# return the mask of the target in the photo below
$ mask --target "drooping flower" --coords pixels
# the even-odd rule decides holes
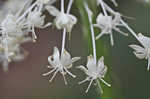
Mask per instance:
[[[118,13],[115,14],[114,19],[113,16],[102,15],[104,14],[100,13],[97,17],[96,21],[96,25],[95,23],[94,26],[100,28],[101,29],[101,33],[95,38],[98,39],[105,34],[109,34],[110,36],[111,45],[113,46],[114,45],[113,34],[113,30],[114,30],[126,36],[129,35],[121,31],[118,27],[119,26],[123,26],[120,21],[121,21],[121,15]]]
[[[149,70],[150,68],[150,38],[145,36],[140,33],[139,32],[138,37],[139,39],[142,44],[143,47],[139,46],[140,45],[136,45],[132,44],[134,45],[130,45],[128,46],[135,50],[133,53],[135,54],[137,58],[141,59],[145,59],[148,60],[148,65],[147,70]]]
[[[65,78],[65,74],[68,74],[74,78],[76,77],[75,75],[71,73],[68,69],[70,69],[72,66],[72,64],[80,59],[80,57],[77,57],[71,58],[71,56],[66,50],[60,55],[59,51],[57,47],[54,47],[54,50],[53,55],[52,55],[48,57],[48,61],[50,65],[49,67],[48,65],[48,68],[52,68],[52,70],[42,75],[45,76],[49,75],[54,72],[53,76],[52,77],[49,81],[50,82],[52,82],[53,78],[55,77],[58,72],[60,72],[63,76],[65,84],[67,84],[67,82]]]
[[[64,13],[60,11],[56,8],[53,6],[48,5],[48,6],[45,7],[50,14],[56,17],[54,21],[54,23],[57,28],[58,29],[62,29],[66,28],[68,30],[66,31],[70,33],[72,29],[72,28],[77,22],[77,18],[73,15],[68,13]]]
[[[27,27],[29,32],[32,32],[33,41],[34,41],[38,38],[37,37],[35,33],[35,28],[45,28],[51,25],[51,23],[49,23],[45,24],[45,15],[42,15],[42,13],[37,7],[32,11],[30,11],[27,17],[27,20],[25,28],[26,27]]]
[[[93,81],[97,81],[97,82],[100,88],[101,92],[103,92],[100,85],[99,84],[99,83],[98,79],[108,86],[112,86],[103,80],[103,79],[107,71],[107,68],[104,64],[104,57],[101,57],[98,62],[99,63],[95,63],[95,61],[92,55],[88,56],[88,59],[86,67],[88,68],[86,68],[83,66],[79,66],[78,68],[85,72],[85,73],[87,76],[88,77],[84,80],[78,83],[81,84],[87,81],[90,81],[90,83],[86,91],[86,94],[90,88],[91,84],[92,86]]]

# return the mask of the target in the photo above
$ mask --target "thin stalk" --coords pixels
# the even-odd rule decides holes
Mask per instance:
[[[64,13],[64,0],[61,0],[61,12]]]
[[[98,0],[103,10],[105,16],[108,16],[106,9],[104,5],[104,2],[102,0]]]
[[[18,22],[24,18],[28,13],[29,12],[37,5],[37,2],[34,3],[25,11],[23,15],[18,18],[17,22]]]
[[[61,54],[64,52],[65,46],[66,32],[66,28],[63,29],[63,34],[62,43],[62,47]]]
[[[84,4],[87,14],[88,14],[88,18],[90,23],[90,27],[92,39],[93,53],[94,59],[96,64],[97,61],[96,50],[95,36],[94,33],[94,29],[92,23],[92,13],[90,9],[89,9],[87,4],[86,3]]]
[[[70,12],[70,10],[72,6],[74,0],[70,0],[68,6],[67,10],[67,14],[71,13]]]
[[[63,31],[62,46],[61,54],[64,52],[65,46],[66,32],[66,28],[64,28]],[[70,0],[68,6],[67,10],[67,14],[69,14],[73,1],[74,0]],[[65,13],[64,12],[64,0],[61,0],[61,12]]]
[[[121,22],[131,33],[143,46],[143,42],[141,42],[141,41],[134,31],[133,30],[133,29],[128,26],[127,23],[122,20],[121,21]]]
[[[62,43],[62,47],[61,54],[63,54],[65,48],[65,44],[66,34],[66,29],[64,27],[63,32]],[[64,0],[61,0],[61,12],[64,13]]]

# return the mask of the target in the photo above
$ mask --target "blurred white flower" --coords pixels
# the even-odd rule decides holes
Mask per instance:
[[[23,28],[23,23],[21,22],[17,22],[17,17],[16,17],[12,14],[8,14],[5,19],[1,22],[0,27],[0,32],[3,33],[1,32],[9,34],[7,35],[10,36],[19,36],[23,35],[22,26]]]
[[[118,13],[115,14],[114,19],[113,16],[109,16],[103,15],[101,12],[97,17],[96,21],[96,25],[95,23],[94,26],[100,28],[101,29],[101,33],[95,38],[98,39],[105,34],[109,34],[110,36],[111,45],[113,46],[114,45],[113,34],[113,30],[114,30],[126,36],[127,36],[129,35],[121,31],[118,27],[119,26],[123,26],[125,25],[121,24],[121,15]]]
[[[108,86],[112,86],[103,80],[103,79],[107,71],[107,68],[104,64],[104,57],[101,57],[98,62],[99,63],[95,63],[95,61],[92,55],[88,56],[88,59],[86,67],[88,68],[86,68],[83,66],[79,66],[78,68],[85,72],[87,76],[88,77],[84,80],[78,83],[81,84],[87,81],[90,81],[90,83],[86,91],[86,94],[90,88],[90,86],[91,86],[93,81],[96,80],[97,81],[97,85],[98,84],[100,88],[101,92],[103,92],[100,85],[99,84],[99,83],[98,79],[102,81],[102,82]]]
[[[130,45],[128,46],[135,50],[133,53],[135,54],[137,58],[141,59],[145,59],[148,60],[148,67],[147,68],[149,71],[150,67],[150,38],[145,36],[140,33],[138,35],[139,39],[142,44],[143,47],[142,47],[138,45]]]
[[[27,56],[27,52],[21,47],[20,46],[21,44],[27,42],[31,41],[31,38],[29,37],[20,36],[16,37],[7,37],[3,36],[1,37],[0,38],[0,43],[1,41],[0,46],[0,62],[1,62],[4,69],[4,71],[8,71],[8,66],[9,62],[13,61],[17,62],[15,61],[19,61],[23,59]]]
[[[33,0],[8,0],[4,2],[5,3],[1,5],[0,14],[0,21],[1,21],[5,18],[7,14],[11,12],[13,14],[17,14],[20,10],[21,9],[25,10],[29,7]],[[13,6],[16,5],[18,6]]]
[[[74,78],[77,77],[70,72],[67,70],[70,69],[72,66],[72,64],[80,59],[80,57],[77,57],[71,58],[71,56],[66,50],[60,55],[59,51],[57,47],[54,47],[54,50],[53,55],[48,57],[48,61],[51,66],[48,66],[48,68],[54,68],[49,72],[42,75],[45,76],[49,75],[54,72],[54,74],[50,80],[49,81],[50,83],[59,71],[63,76],[65,83],[66,85],[67,83],[67,82],[65,78],[65,74],[67,73]]]
[[[20,51],[23,49],[20,46],[21,44],[26,42],[31,41],[31,38],[25,34],[25,32],[23,31],[25,23],[24,24],[24,19],[20,21],[17,21],[17,17],[12,14],[9,13],[3,21],[1,22],[0,27],[0,34],[1,32],[0,41],[0,61],[3,65],[4,71],[8,71],[8,66],[9,62],[14,61],[18,61],[23,59],[26,55],[25,56],[24,51]]]

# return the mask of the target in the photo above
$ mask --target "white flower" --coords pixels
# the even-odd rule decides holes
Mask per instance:
[[[70,54],[65,50],[61,55],[60,55],[59,51],[57,47],[54,47],[54,50],[53,55],[48,57],[48,61],[51,66],[48,66],[48,68],[54,68],[49,72],[42,75],[45,76],[46,76],[52,73],[53,71],[54,73],[54,74],[50,80],[49,81],[50,83],[59,71],[63,76],[65,83],[66,85],[67,83],[67,82],[65,78],[65,74],[67,73],[74,78],[77,77],[70,72],[67,70],[70,69],[72,67],[72,63],[73,63],[80,59],[80,57],[77,57],[71,58]]]
[[[111,85],[104,81],[102,78],[104,78],[105,75],[107,71],[107,68],[104,64],[104,57],[101,57],[98,62],[99,63],[95,63],[95,61],[92,55],[88,56],[87,66],[86,64],[87,69],[83,66],[79,66],[78,68],[85,72],[87,76],[88,77],[84,80],[78,83],[81,84],[87,81],[90,81],[90,83],[86,91],[86,93],[87,93],[93,81],[96,80],[101,90],[102,93],[101,85],[100,87],[98,79],[100,80],[108,86],[112,86]]]
[[[101,12],[97,17],[96,21],[97,23],[93,25],[96,27],[100,28],[101,29],[101,33],[95,38],[98,39],[105,34],[109,34],[110,35],[111,45],[114,45],[113,34],[113,30],[114,30],[126,36],[127,36],[127,34],[121,31],[120,30],[117,26],[123,26],[120,21],[121,21],[121,17],[119,13],[116,13],[113,19],[113,16],[109,16],[103,15]]]
[[[77,23],[77,19],[74,15],[67,13],[60,12],[58,9],[53,6],[47,6],[45,7],[50,14],[56,17],[54,21],[55,26],[56,24],[57,29],[61,29],[66,28],[67,30],[67,32],[71,32],[73,26]]]
[[[37,38],[37,37],[35,33],[35,28],[34,30],[35,26],[37,28],[45,28],[51,25],[51,23],[46,23],[48,24],[44,25],[45,21],[45,15],[42,15],[42,12],[37,9],[39,8],[36,8],[32,11],[30,11],[27,17],[27,26],[25,26],[29,29],[27,30],[32,32],[33,40],[34,42]]]
[[[142,44],[143,47],[142,47],[138,45],[128,45],[136,51],[132,52],[135,54],[137,58],[141,59],[145,59],[148,60],[148,67],[147,68],[149,71],[150,67],[150,38],[145,36],[140,33],[139,32],[138,37],[139,39]]]

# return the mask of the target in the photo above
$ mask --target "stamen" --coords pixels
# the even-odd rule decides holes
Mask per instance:
[[[77,77],[75,75],[70,72],[64,67],[65,71],[71,76],[74,78]]]
[[[59,70],[60,69],[57,69],[52,77],[49,81],[49,82],[53,82],[52,81],[55,77]]]
[[[87,93],[91,86],[94,79],[91,79],[90,84],[89,84],[87,89],[86,92]]]

